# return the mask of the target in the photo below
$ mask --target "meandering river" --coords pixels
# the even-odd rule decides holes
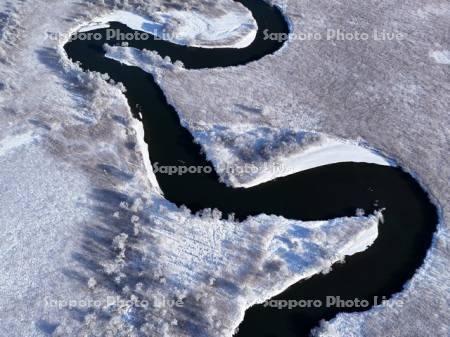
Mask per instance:
[[[438,220],[437,211],[420,185],[408,174],[397,168],[358,163],[342,163],[317,168],[278,179],[247,189],[229,187],[219,182],[219,176],[214,172],[198,174],[172,175],[157,172],[156,177],[165,197],[177,205],[185,205],[195,212],[205,208],[217,208],[226,214],[235,213],[238,219],[263,213],[280,215],[290,219],[309,220],[320,220],[354,215],[357,208],[362,208],[369,213],[384,207],[385,222],[380,225],[379,236],[373,245],[364,252],[347,258],[344,264],[335,265],[329,274],[316,276],[298,283],[279,295],[276,299],[311,299],[326,302],[327,296],[338,296],[343,300],[368,300],[372,306],[375,296],[388,298],[400,290],[421,264],[430,245]],[[126,96],[136,118],[142,117],[151,160],[165,166],[211,166],[189,132],[181,124],[177,113],[167,102],[162,91],[151,76],[139,68],[123,66],[117,62],[106,58],[102,44],[120,45],[121,41],[82,41],[76,39],[66,44],[65,49],[71,60],[81,62],[82,68],[109,74],[111,78],[124,84],[127,89]],[[170,56],[173,61],[181,60],[187,69],[226,67],[254,62],[261,58],[278,50],[284,43],[264,38],[264,30],[274,33],[288,33],[288,26],[281,12],[263,1],[241,0],[243,4],[251,11],[259,27],[256,39],[249,47],[241,49],[205,49],[182,46],[159,40],[137,41],[127,41],[131,47],[156,51],[162,56]],[[364,310],[369,308],[307,307],[281,310],[259,305],[248,310],[238,333],[239,337],[274,337],[307,336],[310,330],[322,319],[332,319],[338,312]],[[134,31],[118,23],[111,23],[111,28],[120,30],[125,33]],[[105,37],[105,28],[94,31]]]

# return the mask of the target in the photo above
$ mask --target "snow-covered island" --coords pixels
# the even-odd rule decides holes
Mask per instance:
[[[137,336],[141,334],[163,336],[231,336],[249,306],[272,297],[299,280],[330,269],[332,264],[371,245],[376,237],[380,214],[323,221],[303,222],[262,215],[238,224],[233,219],[223,220],[215,210],[195,215],[164,200],[148,170],[150,162],[140,127],[132,117],[120,85],[110,84],[106,75],[85,73],[65,56],[62,41],[48,38],[49,34],[62,34],[106,25],[106,18],[124,19],[122,10],[144,18],[156,12],[155,25],[169,25],[181,39],[172,41],[206,47],[244,47],[250,43],[256,28],[250,14],[231,0],[215,1],[199,15],[181,14],[190,10],[183,1],[128,2],[115,5],[112,1],[56,1],[9,1],[0,4],[0,161],[0,223],[1,229],[0,336]],[[363,313],[342,315],[318,328],[317,336],[447,336],[449,327],[450,196],[448,191],[450,140],[448,64],[450,7],[446,1],[436,0],[424,4],[418,1],[402,4],[392,1],[372,3],[353,1],[331,5],[328,1],[309,2],[300,0],[282,4],[294,32],[320,30],[339,22],[345,29],[368,29],[376,26],[408,32],[405,42],[338,43],[292,40],[281,52],[245,66],[228,69],[188,71],[183,69],[157,68],[157,79],[170,103],[179,111],[183,121],[215,164],[225,160],[237,166],[249,161],[270,162],[281,158],[273,143],[287,135],[290,158],[285,164],[297,170],[303,165],[293,159],[306,157],[314,144],[320,154],[322,144],[357,146],[362,151],[356,160],[388,164],[387,156],[415,175],[440,209],[440,225],[424,265],[398,297],[406,304],[400,309],[387,306]],[[249,157],[238,155],[257,141],[263,129],[267,138],[267,156]],[[221,177],[234,185],[254,184],[272,177]],[[216,126],[243,137],[243,145],[223,142],[227,135],[215,133]],[[153,310],[137,309],[129,302],[150,303]],[[288,88],[265,84],[285,81],[296,84]],[[233,127],[245,118],[245,130]],[[136,321],[143,323],[140,332],[133,329]],[[188,6],[200,5],[201,1],[190,1]],[[201,318],[193,319],[192,314],[192,308]],[[195,27],[185,25],[194,18]]]

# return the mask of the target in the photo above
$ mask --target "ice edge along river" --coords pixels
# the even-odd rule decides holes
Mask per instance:
[[[237,180],[231,179],[230,184],[235,187],[239,187],[250,188],[274,179],[290,175],[299,172],[323,166],[340,163],[349,162],[375,164],[385,166],[394,166],[393,162],[386,159],[375,151],[360,145],[354,142],[327,138],[323,143],[279,160],[279,166],[282,170],[267,170],[258,175],[244,183],[239,183]]]

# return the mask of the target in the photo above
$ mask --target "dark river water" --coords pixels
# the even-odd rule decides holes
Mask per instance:
[[[335,265],[330,273],[299,282],[281,294],[275,299],[302,300],[320,300],[325,304],[327,296],[338,296],[343,300],[367,300],[372,305],[376,296],[388,298],[400,290],[422,263],[438,222],[437,211],[420,185],[408,174],[397,168],[358,163],[342,163],[317,168],[285,177],[248,189],[230,188],[219,182],[216,172],[198,174],[172,175],[156,173],[157,180],[166,198],[177,205],[185,205],[194,212],[206,208],[217,208],[225,214],[234,213],[238,219],[263,213],[280,215],[290,219],[309,220],[321,220],[354,215],[357,208],[363,208],[368,213],[384,207],[384,223],[380,225],[378,239],[366,251],[347,258],[345,263]],[[152,163],[162,165],[211,166],[189,132],[181,126],[177,113],[167,102],[162,91],[150,75],[135,67],[128,67],[104,57],[103,44],[118,45],[123,41],[108,41],[104,38],[97,41],[74,40],[66,44],[65,49],[71,60],[81,62],[82,68],[109,74],[111,78],[124,84],[127,89],[126,95],[136,119],[141,112]],[[241,0],[258,22],[259,30],[256,39],[249,47],[241,49],[207,49],[186,47],[159,40],[151,39],[147,41],[126,41],[133,47],[157,51],[161,56],[170,56],[173,61],[181,60],[187,69],[226,67],[253,62],[279,49],[284,43],[265,39],[263,31],[288,33],[288,26],[279,10],[270,6],[263,1]],[[243,337],[274,337],[307,336],[312,328],[322,319],[332,319],[338,312],[365,310],[369,308],[339,308],[335,306],[324,306],[281,310],[260,305],[248,310],[236,336]],[[135,32],[118,23],[112,23],[111,27],[124,33]],[[106,36],[105,29],[93,31]]]

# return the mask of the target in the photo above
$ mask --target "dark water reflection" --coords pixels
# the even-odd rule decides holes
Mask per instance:
[[[343,163],[318,168],[284,177],[249,189],[234,189],[221,184],[216,173],[202,174],[170,175],[158,173],[157,178],[166,198],[178,205],[185,205],[195,212],[205,208],[218,208],[224,213],[235,213],[239,219],[263,213],[281,215],[287,218],[303,220],[319,220],[354,215],[356,208],[362,208],[369,212],[385,207],[385,222],[379,227],[379,236],[375,243],[366,251],[347,258],[346,263],[335,265],[332,272],[297,283],[275,298],[293,300],[308,299],[326,301],[326,296],[338,296],[343,300],[368,300],[372,305],[375,297],[389,297],[400,290],[422,263],[438,221],[436,210],[423,190],[413,178],[399,169],[367,164]],[[64,46],[71,60],[81,62],[83,68],[109,74],[116,81],[122,82],[127,89],[126,96],[135,116],[141,113],[152,162],[157,162],[161,165],[209,166],[199,146],[194,143],[192,135],[181,126],[177,113],[167,102],[161,90],[150,75],[137,68],[122,66],[117,62],[105,58],[102,46],[106,41],[82,41],[76,40]],[[280,12],[263,1],[246,0],[241,2],[251,10],[259,26],[258,38],[246,49],[206,49],[185,47],[158,40],[140,41],[128,41],[132,47],[157,51],[161,56],[169,56],[174,60],[181,60],[189,69],[223,67],[244,64],[258,59],[279,49],[283,43],[264,39],[264,30],[288,33],[288,27]],[[329,319],[343,311],[367,310],[367,308],[298,308],[286,310],[256,306],[248,311],[238,333],[239,337],[305,336],[322,319]],[[114,22],[110,28],[117,28],[125,33],[134,31]],[[120,44],[121,41],[108,41],[109,44]],[[105,33],[104,28],[94,32]]]

